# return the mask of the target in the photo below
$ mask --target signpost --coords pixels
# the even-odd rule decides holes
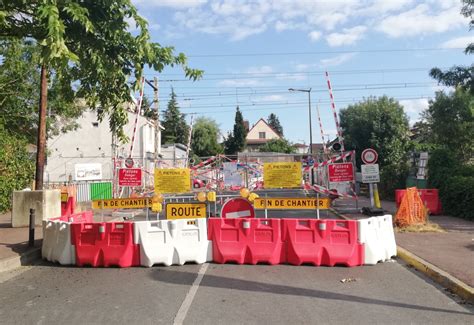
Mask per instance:
[[[206,203],[166,203],[166,219],[187,219],[202,218],[206,218]]]
[[[234,198],[225,202],[221,210],[221,218],[255,218],[255,212],[254,208],[251,203],[247,200],[242,198]]]
[[[119,170],[119,186],[141,186],[142,184],[142,170],[139,168],[122,168],[120,169]]]
[[[348,181],[352,182],[354,179],[353,165],[351,161],[346,163],[341,163],[329,164],[328,167],[329,182],[348,182]]]
[[[267,188],[290,188],[301,187],[302,181],[302,166],[301,162],[278,162],[274,163],[264,163],[263,169],[264,187]]]
[[[282,209],[286,210],[291,209],[301,210],[306,209],[329,209],[330,205],[330,198],[319,198],[321,199],[313,198],[258,198],[254,200],[254,205],[255,209],[275,209],[273,210]]]
[[[369,148],[367,149],[366,149],[362,152],[361,157],[362,161],[366,164],[373,164],[377,162],[378,158],[378,153],[373,149]]]
[[[118,199],[98,200],[92,200],[92,208],[95,209],[138,209],[152,206],[152,198],[126,198],[122,199]]]
[[[190,170],[186,168],[177,168],[173,169],[155,169],[154,179],[155,187],[155,193],[183,193],[191,191],[191,187]]]
[[[361,158],[365,165],[361,165],[362,179],[362,183],[369,183],[370,196],[371,202],[371,206],[374,207],[381,208],[378,192],[377,182],[381,181],[380,180],[379,171],[379,167],[376,163],[378,159],[378,153],[373,149],[369,148],[362,151]]]
[[[132,168],[134,165],[134,160],[130,157],[129,157],[125,159],[125,167],[130,168]]]
[[[366,165],[361,165],[362,179],[362,183],[376,183],[380,182],[379,165],[377,164],[364,164]]]

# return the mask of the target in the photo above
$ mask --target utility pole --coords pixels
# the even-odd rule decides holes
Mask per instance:
[[[155,130],[155,140],[154,161],[156,165],[156,163],[160,153],[161,155],[161,126],[160,122],[159,105],[159,97],[158,78],[154,76],[154,105],[156,113]]]
[[[44,63],[41,68],[41,75],[39,109],[38,131],[37,144],[36,166],[35,185],[34,190],[43,190],[44,167],[45,163],[46,139],[46,120],[48,83],[47,76],[47,69]]]

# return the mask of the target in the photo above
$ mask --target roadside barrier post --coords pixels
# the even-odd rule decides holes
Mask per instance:
[[[29,238],[28,245],[29,247],[33,247],[34,245],[34,241],[35,223],[35,209],[30,209],[29,220]]]
[[[317,202],[316,206],[317,214],[317,219],[320,219],[320,215],[319,204],[319,194],[317,191]]]

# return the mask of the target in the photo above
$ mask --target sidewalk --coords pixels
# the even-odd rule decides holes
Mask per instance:
[[[474,288],[474,222],[454,217],[441,215],[439,216],[430,216],[430,221],[438,224],[447,232],[439,233],[395,233],[396,241],[398,246],[403,248],[411,253],[432,264],[468,285]],[[336,200],[334,207],[337,211],[347,217],[354,219],[367,218],[368,216],[354,212],[355,203],[347,200]],[[388,214],[395,215],[397,209],[395,202],[387,201],[381,201],[382,207]],[[370,199],[363,197],[359,197],[359,209],[366,206],[370,206]]]
[[[28,241],[29,231],[28,227],[18,228],[11,228],[11,216],[9,212],[4,214],[0,214],[0,272],[7,271],[21,265],[27,265],[40,256],[40,251],[42,240],[42,227],[37,226],[35,229],[35,247],[28,247]]]

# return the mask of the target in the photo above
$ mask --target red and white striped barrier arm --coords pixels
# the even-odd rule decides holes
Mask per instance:
[[[143,99],[144,91],[144,87],[145,79],[146,78],[142,77],[140,93],[139,99],[137,104],[136,105],[136,116],[134,124],[134,128],[133,130],[129,157],[131,157],[133,152],[135,136],[138,122],[138,118],[140,114],[141,107]]]
[[[312,185],[312,189],[317,192],[322,194],[331,195],[347,198],[356,198],[358,197],[354,195],[342,194],[335,191],[332,191],[324,187],[317,185]]]
[[[311,168],[322,167],[340,160],[342,160],[347,158],[356,152],[354,151],[350,151],[338,156],[334,157],[326,161],[318,163],[315,163],[311,166],[306,166],[304,170],[307,171]]]
[[[196,165],[191,167],[192,170],[195,170],[200,168],[210,163],[216,159],[217,157],[218,156],[213,156],[206,160]]]
[[[339,124],[333,95],[332,90],[331,83],[330,81],[328,72],[326,70],[325,74],[326,74],[327,83],[331,102],[331,106],[334,117],[335,122],[338,135],[338,139],[341,146],[341,151],[343,152],[345,151],[343,139],[342,130]]]

